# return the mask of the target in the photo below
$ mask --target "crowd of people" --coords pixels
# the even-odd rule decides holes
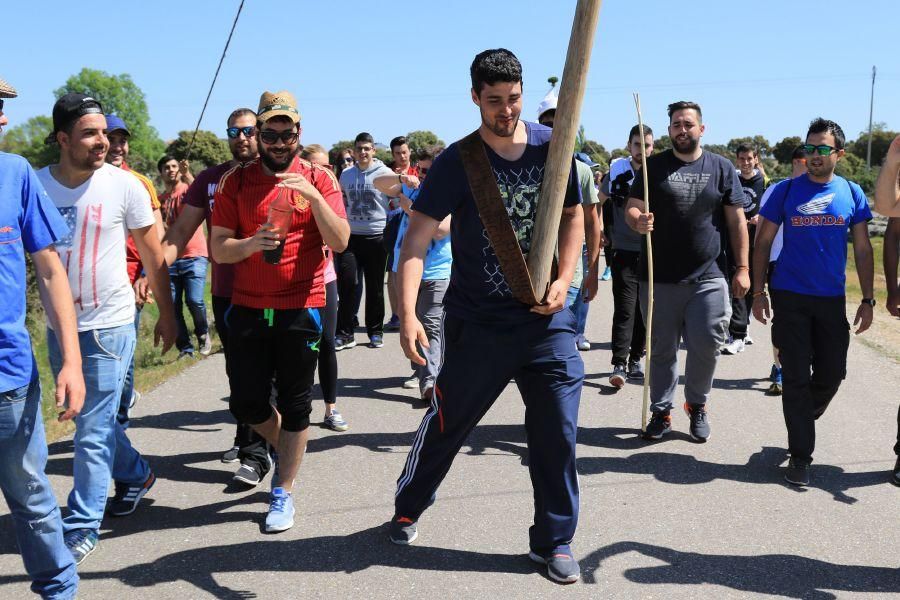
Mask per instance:
[[[471,66],[472,99],[481,114],[477,130],[456,144],[411,150],[404,136],[391,140],[392,164],[377,160],[375,138],[364,131],[332,158],[320,144],[301,144],[301,114],[291,92],[262,93],[257,109],[239,108],[227,116],[225,129],[232,159],[193,175],[187,162],[165,154],[157,164],[164,188],[159,195],[148,178],[128,168],[130,126],[89,95],[68,92],[53,105],[51,142],[60,148],[60,162],[35,172],[22,157],[0,153],[0,270],[6,307],[0,314],[0,387],[3,391],[0,485],[14,518],[17,540],[35,592],[47,598],[73,598],[79,581],[75,568],[97,547],[102,519],[132,514],[156,481],[152,467],[128,439],[129,414],[140,394],[134,390],[134,353],[142,306],[152,301],[159,307],[154,340],[186,357],[213,349],[203,290],[210,265],[213,321],[223,347],[236,432],[221,460],[238,465],[234,480],[256,487],[272,472],[265,531],[284,532],[296,521],[292,493],[307,446],[316,372],[324,401],[323,425],[336,432],[350,428],[337,408],[338,353],[356,347],[356,327],[363,326],[371,348],[383,347],[385,330],[396,330],[413,372],[406,382],[427,408],[399,478],[388,536],[401,546],[417,540],[418,524],[466,438],[510,381],[515,381],[525,403],[530,472],[536,505],[528,555],[560,583],[575,582],[581,574],[571,549],[580,510],[575,437],[585,367],[579,353],[592,347],[584,335],[588,309],[602,280],[612,279],[611,385],[615,389],[644,378],[645,324],[652,317],[649,441],[670,433],[678,379],[678,349],[686,349],[684,404],[691,439],[705,443],[711,435],[707,406],[719,355],[739,355],[752,340],[749,320],[772,321],[773,362],[768,393],[782,397],[790,458],[784,477],[791,485],[808,485],[815,442],[815,426],[845,378],[850,329],[845,314],[845,269],[849,234],[863,297],[854,322],[860,334],[873,323],[874,265],[867,223],[873,217],[861,187],[833,173],[846,144],[840,125],[817,117],[793,155],[792,176],[772,185],[753,146],[738,147],[736,164],[701,147],[705,127],[700,105],[685,100],[668,105],[670,149],[654,153],[654,132],[647,126],[629,129],[625,156],[612,162],[606,174],[584,153],[572,157],[558,232],[555,272],[542,304],[528,306],[514,296],[506,234],[519,258],[530,251],[552,128],[559,115],[553,89],[538,106],[536,123],[522,120],[522,69],[512,52],[499,48],[478,53]],[[47,458],[36,365],[25,325],[25,253],[30,253],[47,318],[47,340],[61,420],[75,420],[72,485],[63,519],[44,471]],[[900,137],[892,143],[877,183],[876,209],[890,218],[884,248],[889,312],[900,317],[897,271],[900,234]],[[647,235],[652,235],[655,309],[649,316]],[[16,90],[0,79],[0,128],[8,123],[2,105]],[[192,336],[182,313],[185,304],[193,322]],[[499,224],[490,203],[502,202]],[[900,486],[900,457],[891,480]],[[365,297],[362,323],[356,318]]]

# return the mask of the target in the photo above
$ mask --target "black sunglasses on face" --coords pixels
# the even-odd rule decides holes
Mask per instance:
[[[279,131],[265,130],[259,130],[259,136],[262,141],[267,144],[275,144],[279,139],[286,144],[292,144],[298,141],[299,135],[297,132],[288,130],[277,132]]]
[[[418,167],[418,171],[420,175],[425,175],[428,173],[429,169],[430,168],[424,167]]]
[[[252,137],[256,132],[255,126],[246,126],[244,127],[230,127],[226,129],[227,136],[231,139],[237,139],[241,133],[248,138]]]
[[[345,157],[343,160],[344,163],[349,164],[353,164],[354,160],[352,157]]]

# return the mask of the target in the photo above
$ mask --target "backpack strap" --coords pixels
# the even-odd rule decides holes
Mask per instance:
[[[526,262],[495,179],[483,142],[477,130],[459,141],[460,155],[467,178],[478,212],[507,284],[515,298],[526,305],[533,306],[541,303],[541,299],[534,293],[533,286]]]

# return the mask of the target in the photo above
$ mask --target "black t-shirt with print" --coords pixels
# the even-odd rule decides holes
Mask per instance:
[[[654,280],[663,283],[687,283],[723,277],[727,269],[724,249],[727,231],[723,206],[743,206],[745,202],[744,193],[733,165],[722,156],[704,151],[696,161],[688,163],[677,158],[671,149],[647,158],[648,181],[650,209],[654,216],[653,247]],[[637,173],[629,195],[638,199],[643,199],[643,177]],[[641,272],[641,280],[647,280],[647,272]],[[641,247],[646,254],[646,237]]]

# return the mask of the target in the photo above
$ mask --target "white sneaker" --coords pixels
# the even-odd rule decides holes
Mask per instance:
[[[728,355],[735,355],[739,353],[744,351],[745,347],[745,339],[734,339],[734,340],[722,347],[722,353]]]
[[[419,388],[419,379],[417,375],[413,374],[410,378],[404,381],[402,387],[405,389],[415,389]]]

